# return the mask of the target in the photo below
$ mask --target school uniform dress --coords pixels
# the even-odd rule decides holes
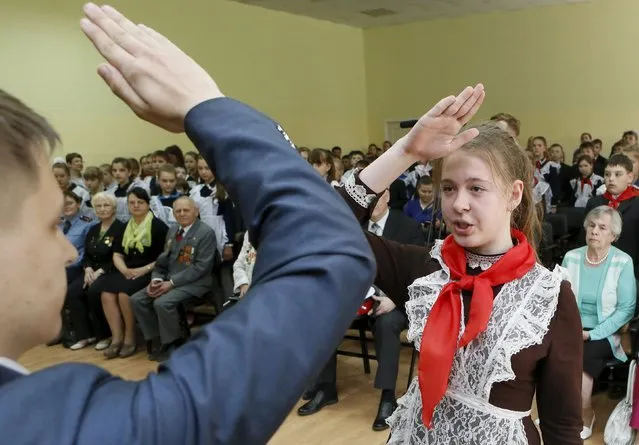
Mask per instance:
[[[535,162],[534,177],[540,182],[546,182],[549,186],[552,193],[550,196],[552,197],[550,205],[557,205],[561,192],[561,184],[560,173],[561,167],[559,163],[547,159],[543,159]]]
[[[574,200],[574,207],[586,207],[589,201],[592,197],[597,195],[597,191],[603,186],[605,190],[604,178],[594,173],[587,177],[575,178],[569,181],[573,192]]]
[[[200,214],[200,219],[215,231],[218,252],[221,257],[225,245],[229,239],[226,229],[226,225],[223,217],[219,212],[220,203],[216,196],[217,191],[215,182],[208,184],[200,184],[191,189],[190,196],[195,202],[198,207]]]
[[[114,246],[114,253],[122,254],[127,268],[137,268],[145,266],[156,261],[164,249],[168,227],[159,219],[154,217],[151,224],[151,245],[144,248],[141,253],[137,248],[131,247],[126,253],[122,245],[122,240]],[[114,268],[108,275],[103,286],[104,292],[117,293],[123,293],[130,296],[139,290],[147,286],[151,279],[151,272],[134,279],[128,279],[118,270]]]
[[[156,196],[161,195],[162,191],[160,185],[159,187],[158,181],[156,176],[152,175],[142,180],[145,184],[147,189],[148,189],[150,196]]]
[[[151,197],[150,203],[150,207],[156,217],[166,224],[170,228],[174,227],[178,225],[173,212],[173,204],[182,194],[178,192],[175,192],[165,197],[162,193]]]
[[[121,221],[126,223],[130,218],[127,199],[128,192],[134,188],[139,187],[149,192],[148,184],[138,179],[134,179],[123,185],[116,185],[116,186],[112,193],[116,199],[116,218]]]
[[[541,420],[541,434],[545,445],[581,445],[582,420],[581,415],[582,332],[579,312],[565,272],[560,268],[550,271],[538,263],[521,278],[493,288],[494,303],[487,329],[464,349],[456,351],[446,394],[434,412],[433,429],[427,430],[422,422],[422,404],[417,376],[405,396],[398,400],[398,407],[388,422],[391,427],[390,444],[523,445],[540,445],[541,438],[530,416],[532,400],[536,393]],[[400,307],[404,307],[409,319],[408,339],[420,350],[422,334],[431,309],[444,286],[450,281],[450,273],[441,255],[442,241],[438,240],[430,252],[426,248],[395,243],[367,233],[378,266],[375,284]],[[339,190],[361,221],[367,218],[377,196],[356,176]],[[476,275],[491,267],[500,257],[476,255],[466,252],[467,274]],[[468,320],[472,293],[463,290],[462,297],[465,324]]]
[[[266,444],[280,427],[319,367],[328,359],[343,336],[372,280],[375,266],[368,246],[350,210],[296,152],[279,125],[260,113],[232,99],[222,98],[202,102],[186,114],[185,131],[210,165],[216,166],[219,177],[240,205],[243,219],[249,223],[250,238],[260,253],[249,294],[231,310],[224,313],[178,350],[154,372],[141,381],[124,381],[95,365],[66,363],[25,376],[0,362],[0,431],[6,444],[145,445],[207,445]],[[284,179],[293,172],[295,176],[294,185]]]
[[[239,293],[241,285],[251,285],[252,278],[256,260],[257,253],[255,249],[251,244],[249,239],[248,232],[246,232],[243,239],[243,243],[239,254],[233,265],[233,271],[234,293]]]
[[[100,221],[92,226],[86,235],[85,248],[85,254],[82,263],[84,269],[89,267],[96,271],[101,269],[105,272],[97,278],[86,290],[89,313],[93,325],[95,337],[99,340],[105,339],[111,337],[111,332],[106,321],[101,301],[101,295],[105,290],[105,285],[107,281],[107,277],[116,270],[113,264],[113,255],[115,246],[121,243],[126,224],[115,218],[110,227],[103,234]]]
[[[621,345],[620,335],[616,333],[634,316],[637,292],[632,257],[611,245],[606,261],[595,267],[586,267],[585,260],[587,245],[567,252],[561,265],[566,268],[580,311],[583,329],[590,332],[590,339],[584,343],[583,370],[593,378],[597,379],[605,367],[606,361],[613,357],[623,362],[627,362],[627,357]]]

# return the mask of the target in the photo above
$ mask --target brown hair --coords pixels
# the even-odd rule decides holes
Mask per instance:
[[[14,189],[17,181],[25,181],[33,184],[39,182],[38,165],[40,155],[46,154],[55,149],[56,145],[60,141],[60,137],[46,119],[38,114],[15,97],[0,89],[0,175],[8,187]],[[7,209],[10,201],[14,199],[12,193],[4,193],[0,199],[0,208]],[[9,221],[9,216],[16,214],[13,212],[1,211],[4,218],[0,219]],[[22,197],[29,190],[34,190],[33,186],[22,192]]]
[[[618,166],[623,168],[629,173],[633,173],[633,165],[632,160],[625,154],[619,153],[610,157],[607,164],[607,167],[611,167]]]
[[[91,166],[86,168],[83,174],[83,178],[87,180],[94,179],[98,179],[101,183],[103,180],[103,173],[101,169],[97,167]]]
[[[161,166],[158,172],[158,178],[162,172],[164,172],[172,174],[176,176],[177,179],[177,177],[176,168],[171,164],[166,164]]]
[[[68,176],[70,176],[70,170],[67,164],[61,162],[57,162],[53,164],[52,169],[52,170],[57,169],[63,170],[66,174]]]
[[[496,122],[502,121],[506,123],[508,127],[512,128],[516,135],[519,136],[520,132],[521,122],[516,118],[512,115],[507,113],[499,113],[493,116],[492,116],[490,120]]]
[[[330,165],[330,169],[328,173],[326,178],[329,183],[334,180],[335,172],[335,165],[333,161],[332,153],[327,150],[319,148],[316,148],[311,151],[307,161],[312,165],[320,165],[326,163]]]
[[[82,202],[82,198],[70,191],[66,191],[66,189],[63,193],[64,197],[67,197],[73,199],[77,204],[81,204]]]
[[[488,165],[496,180],[505,185],[510,184],[517,180],[521,180],[524,184],[521,202],[512,213],[511,226],[523,232],[532,246],[536,251],[541,239],[541,223],[535,205],[532,192],[534,185],[533,168],[526,154],[509,134],[493,122],[489,122],[475,126],[479,131],[479,135],[471,141],[464,145],[460,150],[477,157]],[[438,170],[441,175],[441,161]]]
[[[576,165],[578,166],[582,161],[586,161],[588,163],[592,166],[594,165],[594,161],[590,156],[586,155],[579,155],[576,161]]]

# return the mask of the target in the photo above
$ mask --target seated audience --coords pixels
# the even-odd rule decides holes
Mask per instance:
[[[102,173],[102,180],[104,187],[105,191],[112,192],[117,188],[117,184],[112,174],[112,169],[111,164],[106,164],[106,163],[99,166]]]
[[[161,190],[159,184],[159,174],[161,167],[165,165],[170,164],[171,159],[169,155],[165,151],[161,150],[156,150],[151,156],[152,164],[152,168],[153,174],[145,179],[145,182],[150,193],[150,196],[155,196],[160,194]]]
[[[493,116],[492,116],[490,120],[496,122],[498,126],[507,132],[517,141],[520,134],[521,122],[516,118],[510,114],[506,113],[499,113]]]
[[[377,414],[372,427],[376,432],[387,429],[386,419],[393,413],[397,406],[395,395],[401,345],[400,334],[407,326],[407,319],[404,307],[397,307],[389,297],[378,291],[374,297],[376,304],[370,319],[370,323],[374,338],[378,365],[374,387],[382,390]],[[396,210],[390,210],[388,206],[389,194],[387,190],[380,198],[373,211],[367,226],[367,230],[379,236],[404,244],[425,245],[424,235],[418,223]],[[302,398],[309,401],[298,409],[298,415],[303,416],[315,414],[326,406],[337,403],[338,397],[336,384],[337,374],[337,360],[335,354],[324,367],[315,384]]]
[[[102,304],[112,335],[112,340],[111,344],[104,354],[108,360],[117,357],[126,358],[136,353],[135,330],[135,319],[129,301],[130,296],[147,286],[151,279],[151,274],[157,258],[163,252],[168,227],[150,211],[150,198],[146,190],[136,187],[131,190],[127,196],[128,205],[131,218],[127,224],[121,242],[114,247],[113,262],[116,270],[108,274],[104,284],[104,290],[102,294]]]
[[[317,148],[312,150],[309,156],[308,161],[315,169],[328,183],[332,183],[334,180],[335,167],[333,162],[333,158],[330,152],[327,150]]]
[[[118,157],[113,160],[111,165],[112,173],[116,186],[112,191],[117,203],[116,210],[116,217],[123,222],[128,222],[131,216],[129,211],[128,198],[129,192],[135,188],[142,188],[146,190],[148,195],[148,189],[145,183],[138,179],[131,179],[132,173],[130,160],[122,157]]]
[[[140,170],[140,174],[139,176],[141,180],[145,180],[147,178],[153,175],[153,171],[151,159],[151,155],[144,155],[139,158]]]
[[[65,156],[66,165],[68,166],[70,175],[70,182],[79,186],[83,187],[82,174],[84,166],[83,163],[83,157],[78,153],[70,153]]]
[[[434,223],[438,228],[442,217],[441,214],[441,210],[438,210],[433,219],[434,201],[434,187],[433,182],[430,176],[423,176],[418,181],[415,196],[412,200],[408,202],[404,208],[404,214],[415,220],[424,226],[424,227]]]
[[[163,221],[167,226],[172,227],[177,225],[174,215],[173,204],[181,195],[176,189],[177,179],[176,168],[170,164],[161,165],[158,175],[158,184],[160,188],[160,192],[156,195],[151,197],[151,209],[157,218]]]
[[[639,190],[632,186],[633,176],[633,163],[624,153],[611,156],[606,167],[604,179],[607,193],[593,197],[589,200],[585,210],[586,214],[591,210],[602,205],[607,205],[618,210],[623,221],[623,230],[614,243],[614,245],[632,257],[635,269],[635,276],[639,276],[638,262],[639,248],[639,236],[637,236],[637,227],[639,227]]]
[[[622,218],[616,210],[604,204],[589,211],[584,222],[587,245],[567,253],[562,264],[567,270],[572,289],[577,299],[582,321],[584,342],[582,388],[582,405],[583,429],[580,437],[585,440],[591,436],[595,419],[595,415],[591,402],[593,382],[604,370],[606,362],[614,357],[619,360],[625,362],[627,358],[621,346],[618,331],[629,322],[634,313],[637,295],[633,261],[629,255],[611,245],[622,232]]]
[[[71,182],[70,171],[66,163],[56,163],[51,167],[56,180],[60,188],[63,192],[67,191],[73,193],[81,199],[81,203],[86,202],[89,198],[89,194],[82,184],[82,186],[75,183]]]
[[[607,163],[607,159],[601,154],[602,148],[603,143],[602,143],[601,139],[596,139],[592,141],[594,150],[594,173],[602,177],[604,174],[605,167]]]
[[[303,159],[308,160],[308,158],[310,154],[310,149],[306,147],[298,147],[297,150],[300,155]]]
[[[337,158],[341,158],[342,154],[342,148],[338,146],[334,146],[331,150],[331,153],[333,157]]]
[[[185,160],[184,155],[181,149],[178,145],[170,145],[163,150],[169,157],[169,163],[175,167],[185,167]]]
[[[199,181],[198,171],[197,164],[198,157],[198,153],[194,151],[190,151],[185,154],[184,159],[187,175],[186,179],[190,187],[194,187]]]
[[[113,261],[114,247],[121,244],[126,224],[116,218],[116,201],[113,195],[105,192],[101,192],[92,197],[92,206],[95,211],[98,223],[93,225],[87,233],[85,243],[85,250],[82,262],[84,270],[84,285],[87,295],[88,305],[95,336],[97,341],[95,349],[100,351],[109,347],[111,343],[111,332],[106,320],[102,305],[102,295],[109,275],[116,270]]]
[[[573,206],[573,191],[570,182],[574,173],[571,167],[564,162],[565,156],[563,148],[560,144],[552,144],[548,150],[548,156],[550,161],[556,164],[556,169],[558,172],[558,179],[555,183],[555,190],[553,190],[553,205],[557,206],[566,205]]]
[[[622,140],[625,145],[633,145],[638,143],[638,135],[636,131],[631,130],[623,133]]]
[[[96,194],[104,191],[105,187],[102,181],[103,175],[101,170],[97,167],[89,167],[83,172],[84,186],[89,194],[89,198],[84,202],[83,202],[81,211],[95,221],[96,217],[95,211],[92,206],[92,199]]]
[[[233,268],[234,294],[238,294],[240,298],[246,294],[250,286],[252,279],[253,271],[256,259],[256,249],[251,245],[247,231],[244,236],[243,244],[237,259],[234,263]]]
[[[80,197],[68,190],[63,192],[64,196],[64,206],[60,228],[65,236],[77,250],[78,256],[74,263],[67,266],[66,270],[67,280],[67,292],[65,302],[65,308],[68,312],[68,318],[63,315],[63,333],[62,340],[66,346],[73,350],[80,349],[94,341],[88,319],[88,311],[85,304],[83,291],[84,277],[82,266],[86,236],[92,224],[90,218],[80,212],[82,202]]]
[[[141,167],[137,159],[135,158],[128,158],[129,164],[131,168],[130,179],[133,181],[141,181],[143,182],[140,176],[141,171]]]
[[[593,172],[594,166],[594,161],[589,155],[581,155],[577,161],[577,165],[579,173],[579,177],[570,180],[570,184],[574,199],[574,207],[586,207],[586,206],[591,198],[596,195],[597,189],[604,184],[604,179]]]
[[[224,249],[229,240],[226,232],[226,228],[223,216],[219,212],[220,201],[226,198],[226,192],[223,186],[217,182],[215,175],[209,167],[205,159],[198,157],[197,161],[198,175],[201,182],[190,190],[190,197],[194,200],[198,207],[200,219],[210,227],[215,232],[217,248],[220,258],[224,257]]]
[[[179,305],[202,297],[210,291],[212,283],[212,273],[216,243],[214,232],[205,224],[199,220],[197,206],[190,197],[180,197],[173,202],[176,225],[169,230],[166,240],[167,248],[155,261],[150,283],[145,288],[132,295],[130,300],[145,340],[160,344],[150,352],[149,359],[156,361],[165,361],[173,351],[185,341],[180,326]]]

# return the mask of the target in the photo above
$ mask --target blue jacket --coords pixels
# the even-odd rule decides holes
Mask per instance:
[[[164,445],[265,444],[271,438],[306,388],[333,353],[373,280],[375,265],[370,248],[351,210],[320,176],[294,150],[282,129],[267,117],[234,100],[223,98],[204,102],[187,113],[185,131],[238,203],[238,208],[249,229],[250,240],[259,252],[250,292],[232,309],[222,314],[142,382],[125,381],[89,364],[63,364],[19,378],[6,370],[0,373],[0,442],[9,444],[102,445],[142,444]]]
[[[89,230],[96,222],[84,214],[78,213],[74,218],[70,220],[70,226],[69,230],[65,236],[76,249],[78,253],[78,257],[74,263],[68,266],[69,269],[79,267],[82,263],[84,257],[85,243],[87,235]],[[60,230],[62,230],[67,219],[63,218],[59,225]]]

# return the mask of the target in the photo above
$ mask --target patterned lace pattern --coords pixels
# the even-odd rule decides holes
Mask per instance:
[[[499,408],[489,404],[489,396],[494,383],[515,380],[511,362],[513,355],[531,346],[541,344],[556,310],[561,280],[566,279],[565,271],[558,267],[552,272],[537,264],[533,269],[520,279],[505,284],[495,298],[493,310],[487,329],[463,350],[457,350],[454,360],[447,393],[435,410],[432,430],[426,430],[421,419],[422,406],[417,377],[413,381],[409,390],[398,402],[399,407],[388,421],[392,429],[391,444],[429,445],[455,444],[460,445],[524,445],[528,443],[522,420],[529,413],[517,413]],[[409,288],[410,299],[406,306],[409,323],[408,339],[419,349],[422,334],[427,317],[441,289],[449,280],[449,270],[441,258],[441,242],[437,242],[431,252],[431,256],[440,262],[443,269],[416,280]],[[463,335],[463,323],[459,335]]]

